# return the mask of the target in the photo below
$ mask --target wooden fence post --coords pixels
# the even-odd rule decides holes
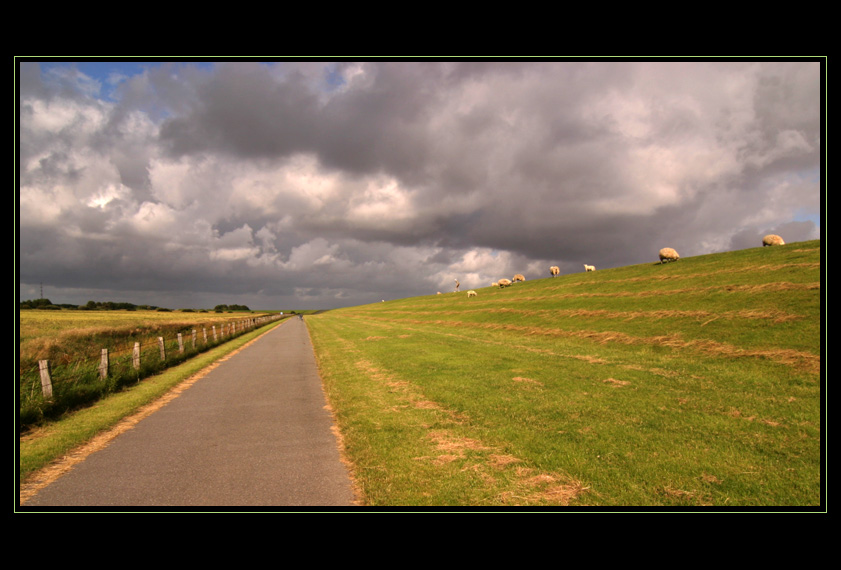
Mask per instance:
[[[216,342],[218,339],[217,335],[216,326],[214,325],[212,325],[212,330],[214,342]]]
[[[166,360],[164,341],[163,337],[158,337],[158,341],[160,352],[162,362]]]
[[[49,399],[53,396],[50,373],[49,360],[39,360],[39,366],[42,389],[42,392],[45,398]]]
[[[206,327],[203,327],[203,334],[204,344],[207,345],[208,339],[207,335],[207,331]]]
[[[180,333],[177,333],[177,339],[179,348],[179,352],[183,354],[184,350],[184,346],[183,342],[182,333],[178,332]]]
[[[140,360],[141,354],[140,345],[139,341],[134,343],[133,355],[132,360],[134,369],[139,371],[140,367]]]
[[[197,333],[196,329],[192,329],[192,348],[195,349],[196,349],[196,343]]]
[[[103,381],[108,377],[109,369],[109,356],[107,347],[106,348],[101,349],[101,359],[99,367],[100,376]]]

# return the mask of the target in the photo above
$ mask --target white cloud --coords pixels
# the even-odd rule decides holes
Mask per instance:
[[[127,220],[136,233],[147,238],[151,238],[157,240],[166,240],[167,236],[171,237],[178,234],[178,216],[176,211],[172,208],[164,204],[149,202],[143,202],[138,208],[134,214]]]
[[[302,153],[292,157],[277,173],[277,185],[287,193],[295,195],[305,199],[310,210],[317,211],[327,206],[329,202],[339,194],[342,184],[342,178],[336,172],[325,172],[320,169],[317,159],[314,155]]]
[[[400,186],[396,179],[377,177],[369,180],[363,189],[350,197],[347,215],[348,220],[352,223],[369,227],[393,227],[415,215],[411,193]]]
[[[69,100],[56,100],[44,101],[30,98],[21,101],[21,107],[27,111],[21,114],[21,127],[29,131],[34,135],[44,135],[53,136],[60,133],[65,134],[72,128],[72,136],[77,140],[90,136],[100,131],[107,121],[108,106],[104,104],[94,104]]]
[[[459,281],[462,290],[471,288],[486,287],[502,278],[510,278],[525,268],[514,270],[516,263],[513,256],[510,252],[494,250],[487,248],[476,248],[462,252],[459,258],[434,274],[431,279],[441,291],[452,290],[455,278]]]
[[[96,194],[90,197],[87,203],[88,207],[103,208],[116,199],[127,199],[130,195],[130,190],[121,184],[110,184],[100,189],[96,193]]]
[[[19,190],[19,216],[25,223],[33,226],[44,225],[49,225],[57,222],[64,209],[76,203],[75,199],[67,201],[66,197],[72,197],[72,192],[61,187],[43,188],[36,186],[21,186]]]
[[[314,266],[343,263],[336,256],[339,249],[339,244],[331,244],[325,239],[319,237],[299,246],[293,248],[290,256],[287,262],[283,264],[283,269],[294,270],[306,270]]]

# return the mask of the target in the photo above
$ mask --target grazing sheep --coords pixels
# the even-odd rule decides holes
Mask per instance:
[[[498,282],[493,282],[491,285],[491,287],[498,287]]]
[[[441,295],[442,294],[439,290],[439,292],[437,292],[437,295]]]
[[[467,296],[468,298],[472,297],[476,297],[477,295],[476,291],[472,290],[470,290],[467,292]]]
[[[558,275],[559,275],[559,271],[560,271],[558,266],[552,266],[549,268],[550,272],[550,273],[553,278]]]
[[[659,251],[659,256],[661,264],[667,261],[671,262],[679,260],[680,257],[676,250],[672,248],[664,248]]]
[[[526,280],[524,276],[521,274],[517,274],[513,277],[512,282],[523,281],[523,282]]]
[[[779,235],[769,234],[764,237],[762,241],[763,247],[768,246],[785,245],[784,241]]]
[[[585,272],[590,272],[595,271],[595,267],[591,265],[584,264]]]
[[[499,288],[503,288],[511,285],[512,283],[513,282],[507,279],[499,279],[498,284]]]

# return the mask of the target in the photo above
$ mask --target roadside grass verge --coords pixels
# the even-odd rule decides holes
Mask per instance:
[[[141,411],[146,406],[161,402],[161,398],[183,386],[202,372],[208,371],[213,364],[220,361],[245,345],[283,322],[279,321],[244,334],[165,371],[158,375],[147,378],[133,386],[103,399],[90,407],[67,414],[62,418],[32,430],[19,439],[19,482],[24,485],[41,470],[90,441],[96,436],[114,427],[126,418]]]
[[[472,300],[464,293],[428,296],[331,311],[307,318],[327,396],[336,415],[348,458],[368,506],[596,507],[735,508],[814,507],[821,504],[821,278],[819,241],[680,259],[671,265],[650,264],[527,281],[502,290],[483,287]]]

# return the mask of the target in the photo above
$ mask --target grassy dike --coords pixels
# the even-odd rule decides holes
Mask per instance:
[[[142,414],[148,406],[155,406],[164,403],[168,395],[173,396],[196,380],[214,364],[224,359],[284,321],[279,322],[247,333],[153,377],[142,380],[137,385],[113,395],[88,408],[75,412],[58,421],[50,423],[29,433],[19,440],[19,472],[20,482],[25,485],[43,469],[116,426],[136,414]]]
[[[370,506],[539,506],[572,507],[660,506],[671,508],[813,508],[822,504],[821,373],[821,242],[814,241],[694,257],[667,264],[654,263],[527,281],[505,289],[483,288],[470,300],[465,292],[426,296],[331,311],[307,317],[323,380],[358,485]]]

